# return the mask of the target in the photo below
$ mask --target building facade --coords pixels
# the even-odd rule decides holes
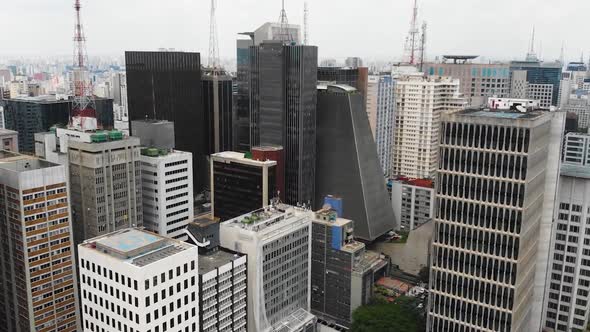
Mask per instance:
[[[395,89],[395,99],[396,105],[394,131],[393,148],[392,176],[405,176],[411,178],[431,178],[435,176],[438,164],[438,148],[440,119],[443,113],[460,109],[463,105],[463,100],[459,98],[459,81],[446,77],[427,77],[420,75],[401,76],[396,80]]]
[[[198,250],[196,246],[137,229],[130,228],[87,240],[78,246],[83,324],[83,332],[97,331],[159,332],[168,331],[199,331],[198,284]]]
[[[233,84],[232,77],[221,71],[206,69],[202,72],[203,102],[203,107],[205,122],[208,124],[207,129],[207,155],[224,151],[232,151],[234,142],[233,135],[234,128],[233,97]]]
[[[31,157],[0,151],[0,235],[3,240],[0,249],[1,258],[0,271],[2,282],[0,286],[0,331],[13,332],[44,331],[79,331],[78,287],[77,283],[68,184],[68,177],[64,166]]]
[[[391,199],[397,228],[407,231],[411,231],[433,220],[434,216],[435,200],[435,193],[433,181],[429,179],[418,179],[412,180],[404,178],[398,178],[391,181]]]
[[[141,152],[141,169],[143,225],[148,230],[161,235],[182,240],[187,240],[185,229],[189,221],[194,215],[194,203],[192,183],[192,155],[188,152],[150,148],[143,148]]]
[[[391,170],[394,122],[395,106],[394,88],[395,82],[391,76],[369,76],[369,80],[366,101],[366,109],[374,139],[377,147],[377,150],[384,176],[389,177]]]
[[[0,149],[18,153],[19,152],[18,141],[18,132],[12,130],[4,129],[0,129],[0,141],[1,147]]]
[[[576,165],[581,166],[590,166],[590,135],[581,133],[571,132],[565,135],[563,161],[564,163]]]
[[[437,180],[437,209],[432,247],[427,331],[485,330],[500,331],[539,331],[540,327],[555,196],[557,188],[559,165],[559,151],[562,140],[565,113],[533,110],[525,112],[468,109],[443,116],[441,127],[440,164]]]
[[[515,71],[526,71],[526,80],[529,86],[528,89],[531,90],[531,85],[535,85],[537,90],[543,90],[543,94],[548,94],[548,91],[544,91],[549,87],[546,85],[551,85],[551,101],[550,106],[558,106],[560,83],[562,75],[562,64],[558,62],[554,63],[545,63],[532,59],[525,61],[512,61],[510,64],[510,70],[512,74]],[[537,99],[531,97],[531,92],[524,98]]]

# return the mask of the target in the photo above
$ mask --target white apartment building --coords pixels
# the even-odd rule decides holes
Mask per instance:
[[[78,246],[80,270],[80,283],[83,319],[83,331],[172,332],[187,332],[199,331],[198,284],[198,248],[193,245],[134,228],[130,228],[87,240]]]
[[[432,220],[434,216],[435,194],[433,181],[428,179],[421,179],[411,180],[400,178],[391,181],[391,199],[396,225],[395,229],[402,229],[406,231],[411,231]]]
[[[541,108],[550,108],[552,104],[553,94],[553,84],[536,84],[528,83],[528,91],[527,98],[529,99],[538,100]]]
[[[395,82],[391,76],[375,76],[371,75],[368,80],[368,84],[366,104],[366,108],[372,132],[376,143],[378,154],[383,172],[386,177],[390,176],[391,168],[392,150],[395,106],[394,91],[394,86]]]
[[[310,309],[311,261],[311,234],[314,215],[311,211],[282,204],[276,204],[221,223],[220,228],[220,246],[247,255],[248,287],[248,332],[305,331],[315,324],[315,316],[309,314]],[[300,311],[299,320],[290,315]]]
[[[443,113],[459,110],[465,105],[465,101],[459,96],[459,81],[447,77],[431,76],[427,77],[421,74],[401,76],[396,80],[395,89],[395,103],[396,103],[393,146],[392,176],[405,176],[411,178],[434,178],[438,165],[439,122]]]
[[[194,214],[193,182],[192,153],[180,151],[150,148],[145,148],[141,151],[143,219],[146,229],[161,235],[177,239],[186,240],[187,236],[184,230]]]
[[[590,166],[590,134],[572,132],[567,134],[566,133],[564,145],[563,162],[580,166]]]

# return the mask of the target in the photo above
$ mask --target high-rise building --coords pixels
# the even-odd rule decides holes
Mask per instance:
[[[432,180],[428,179],[415,179],[397,178],[390,181],[391,189],[391,200],[393,208],[395,220],[399,223],[398,228],[408,231],[411,231],[433,220],[434,216],[435,199],[434,184]]]
[[[486,97],[509,97],[510,93],[510,72],[508,64],[496,63],[484,64],[470,62],[478,56],[454,55],[444,55],[442,63],[424,63],[425,73],[432,76],[445,76],[459,79],[459,91],[466,99],[469,105],[474,106],[484,105]]]
[[[237,66],[236,77],[237,91],[235,95],[234,102],[236,121],[234,125],[234,150],[241,152],[249,152],[251,147],[250,140],[250,47],[254,45],[253,39],[238,39],[236,43],[237,47]]]
[[[388,198],[385,181],[367,115],[364,109],[364,98],[355,88],[344,85],[318,86],[317,125],[316,146],[315,209],[321,209],[324,196],[333,195],[343,198],[344,206],[342,217],[355,221],[355,237],[368,241],[372,241],[393,228],[395,224],[391,204]]]
[[[518,99],[524,99],[528,98],[528,89],[527,74],[526,70],[514,70],[511,74],[510,97]]]
[[[234,132],[233,96],[232,77],[221,71],[206,69],[202,71],[203,103],[203,109],[205,120],[207,124],[207,155],[220,152],[233,150],[233,130]]]
[[[270,200],[276,196],[276,161],[266,160],[261,161],[246,157],[243,153],[227,151],[211,155],[211,200],[213,216],[223,221],[231,219],[266,206],[270,204]]]
[[[353,221],[337,217],[337,212],[329,208],[316,211],[312,226],[311,300],[311,311],[323,323],[349,329],[352,323],[352,312],[358,307],[369,303],[373,293],[373,285],[378,276],[386,275],[388,263],[379,253],[367,251],[364,244],[353,240]]]
[[[590,166],[590,135],[582,133],[572,132],[565,135],[563,159],[564,163],[576,165],[581,166]]]
[[[192,155],[187,152],[148,147],[141,150],[141,171],[143,224],[146,229],[161,235],[182,240],[187,240],[185,229],[189,221],[194,215],[194,201],[192,183]]]
[[[208,125],[205,121],[205,117],[203,109],[200,54],[187,52],[133,52],[127,51],[125,55],[126,67],[129,120],[139,120],[147,118],[172,121],[174,125],[176,149],[192,153],[193,157],[193,188],[195,193],[201,193],[207,186],[207,163],[206,158],[208,137],[207,132]]]
[[[1,282],[0,311],[0,330],[17,332],[38,331],[79,331],[77,281],[73,246],[72,223],[69,205],[68,178],[64,166],[31,157],[0,150],[0,206],[3,211],[0,215],[0,235],[2,239],[0,250],[2,261],[0,265]]]
[[[199,331],[198,284],[198,248],[193,245],[137,229],[133,228],[118,231],[87,240],[78,246],[83,324],[83,331]]]
[[[556,207],[556,220],[553,227],[553,233],[547,275],[547,280],[542,327],[556,331],[582,331],[586,329],[586,324],[590,310],[590,243],[586,236],[590,229],[589,221],[590,181],[590,165],[580,165],[566,161],[561,167]]]
[[[143,226],[141,167],[141,161],[139,139],[132,137],[124,137],[122,133],[117,131],[105,132],[82,132],[58,128],[57,135],[60,139],[60,149],[68,154],[75,238],[77,245],[84,240],[127,228]]]
[[[219,223],[215,220],[196,220],[189,224],[186,231],[190,242],[199,247],[199,324],[201,332],[226,331],[247,331],[247,256],[221,247],[219,241]]]
[[[468,109],[443,115],[441,124],[440,163],[437,179],[437,209],[432,247],[427,331],[483,330],[500,331],[539,331],[540,327],[555,196],[557,188],[560,150],[563,134],[565,114],[561,112],[548,112],[531,109],[524,112],[510,110]]]
[[[131,127],[134,137],[140,138],[140,145],[147,147],[154,147],[160,149],[170,150],[176,148],[175,139],[175,127],[174,123],[166,120],[142,119],[144,120],[139,120],[131,121]]]
[[[280,201],[285,201],[285,179],[284,172],[285,174],[284,152],[283,148],[279,146],[271,146],[268,145],[264,146],[258,146],[252,147],[251,154],[252,152],[252,159],[260,161],[266,161],[270,160],[276,162],[276,170],[275,174],[276,180],[276,188],[275,193],[279,192],[278,193],[278,197],[282,200]]]
[[[247,255],[248,332],[282,330],[278,327],[289,328],[285,331],[307,331],[309,326],[315,325],[315,317],[308,313],[310,309],[311,249],[311,234],[313,214],[311,211],[286,205],[280,204],[261,209],[221,223],[220,228],[220,244],[224,247]],[[293,314],[299,315],[299,320],[294,320]]]
[[[377,150],[384,176],[389,177],[391,170],[392,153],[395,105],[394,90],[395,81],[389,76],[369,76],[369,79],[366,102],[366,109],[374,139],[377,147]]]
[[[362,67],[363,63],[362,59],[359,57],[349,57],[345,59],[345,63],[346,67],[355,68]]]
[[[558,106],[558,102],[561,76],[562,76],[562,66],[559,62],[553,63],[543,63],[537,60],[531,61],[526,61],[512,61],[510,64],[510,70],[512,74],[515,71],[526,71],[526,80],[528,84],[528,95],[524,98],[536,99],[543,98],[542,101],[546,100],[546,94],[550,92],[551,101],[549,105],[546,105],[546,102],[542,102],[541,107],[552,106]],[[531,85],[533,85],[534,90],[539,92],[531,93]],[[515,97],[515,94],[511,92],[511,96]],[[538,98],[532,98],[533,94]],[[545,95],[540,95],[541,91]]]
[[[344,84],[356,88],[367,99],[369,79],[368,67],[318,67],[318,82],[321,84]]]
[[[283,26],[280,22],[266,22],[253,32],[253,39],[256,46],[267,41],[282,41],[286,34],[288,39],[294,44],[299,45],[301,44],[301,29],[300,25],[294,24],[287,24]]]
[[[451,78],[434,76],[426,77],[419,74],[403,76],[396,79],[395,90],[395,99],[396,105],[394,131],[392,176],[405,176],[411,178],[433,178],[436,173],[438,162],[439,127],[441,115],[447,112],[461,109],[464,105],[464,100],[459,97],[459,81]]]
[[[12,130],[4,129],[0,129],[0,149],[18,153],[19,152],[18,143],[18,132]]]
[[[562,110],[566,112],[570,112],[576,114],[578,119],[578,128],[587,130],[590,126],[590,100],[587,98],[570,98],[567,103],[562,109]]]
[[[291,204],[313,204],[314,197],[316,116],[317,88],[317,46],[285,45],[280,41],[273,42],[264,42],[258,46],[250,47],[250,86],[251,146],[268,145],[283,146],[285,154],[285,201]]]

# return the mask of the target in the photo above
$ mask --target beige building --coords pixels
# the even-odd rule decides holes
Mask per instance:
[[[393,143],[392,176],[405,176],[411,178],[431,178],[435,176],[438,163],[439,126],[441,115],[446,112],[456,111],[464,107],[465,101],[459,96],[459,81],[448,77],[431,76],[427,77],[421,74],[400,76],[396,81],[395,90],[395,96],[396,105]]]

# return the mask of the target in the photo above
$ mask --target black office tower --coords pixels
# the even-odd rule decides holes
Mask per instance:
[[[208,124],[207,129],[207,155],[219,152],[233,150],[233,129],[234,117],[232,101],[233,87],[232,77],[222,71],[212,70],[205,68],[202,73],[203,101],[203,109],[206,123]]]
[[[335,195],[342,198],[344,203],[343,217],[355,221],[355,237],[371,242],[394,227],[394,221],[393,210],[382,174],[376,147],[370,127],[368,118],[363,106],[364,100],[361,93],[353,87],[342,85],[327,85],[319,88],[317,99],[317,134],[316,193],[315,209],[321,208],[324,196]]]
[[[206,160],[208,132],[203,110],[200,53],[178,52],[141,52],[129,51],[125,53],[128,96],[129,121],[149,118],[152,119],[174,121],[176,149],[193,153],[193,179],[194,193],[198,194],[205,189],[208,169]]]
[[[251,148],[250,139],[250,79],[250,47],[254,45],[252,39],[239,39],[237,42],[237,68],[236,79],[237,89],[234,101],[234,105],[236,117],[236,121],[234,124],[234,151],[249,152]]]
[[[294,205],[298,203],[313,204],[315,179],[315,155],[317,88],[317,46],[285,45],[279,41],[269,41],[250,48],[250,90],[251,142],[252,146],[266,145],[283,146],[285,155],[285,201]]]

